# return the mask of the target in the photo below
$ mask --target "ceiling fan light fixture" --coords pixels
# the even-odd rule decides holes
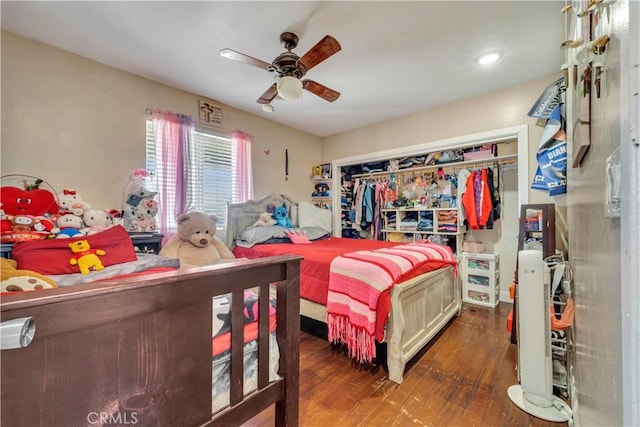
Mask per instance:
[[[497,61],[501,58],[502,54],[503,53],[499,51],[495,51],[486,54],[480,57],[477,61],[478,64],[483,65],[488,65],[493,63]]]
[[[300,98],[302,94],[303,86],[302,82],[298,78],[291,76],[284,76],[279,78],[276,84],[278,95],[282,98],[286,100],[296,100]]]

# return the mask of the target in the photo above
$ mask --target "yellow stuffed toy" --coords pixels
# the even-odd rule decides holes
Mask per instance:
[[[17,261],[10,259],[0,258],[0,291],[3,292],[30,291],[38,289],[43,289],[58,288],[57,283],[45,276],[30,270],[17,270]]]
[[[92,269],[97,271],[105,269],[97,255],[104,255],[107,253],[103,250],[97,249],[91,249],[88,240],[79,240],[68,244],[74,254],[73,258],[70,259],[70,265],[78,265],[81,274],[88,274]]]

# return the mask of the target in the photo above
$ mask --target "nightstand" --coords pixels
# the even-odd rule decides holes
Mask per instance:
[[[160,250],[163,236],[162,234],[154,233],[140,233],[130,232],[129,235],[137,253],[145,253],[158,254]]]

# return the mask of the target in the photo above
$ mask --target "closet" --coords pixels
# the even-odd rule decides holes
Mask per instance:
[[[380,239],[392,238],[419,239],[429,235],[433,239],[443,239],[461,257],[464,241],[483,242],[484,249],[470,248],[482,252],[500,254],[499,275],[500,286],[499,301],[510,301],[509,288],[516,263],[518,226],[518,215],[520,206],[528,203],[530,179],[529,166],[530,146],[527,124],[411,145],[402,146],[392,140],[388,143],[389,149],[344,157],[332,157],[333,236],[340,237],[372,237],[367,228],[364,236],[354,223],[355,216],[352,210],[354,179],[380,181],[396,181],[396,189],[402,174],[437,175],[440,167],[445,174],[457,175],[463,167],[470,170],[487,166],[499,172],[495,179],[500,184],[501,208],[502,215],[493,229],[468,229],[458,220],[458,233],[447,234],[422,230],[428,226],[429,214],[422,214],[414,233],[397,229],[401,225],[396,221],[394,229],[393,213],[380,215]],[[471,158],[484,154],[470,152],[488,144],[496,144],[498,150],[489,158]],[[452,159],[450,155],[437,159],[446,163],[436,164],[428,163],[437,153],[463,151],[463,159]],[[444,209],[445,201],[440,207],[418,206],[418,211]],[[401,211],[401,215],[406,215],[407,206],[394,206],[390,209]],[[399,167],[394,171],[387,170],[386,166]],[[409,159],[416,159],[416,164],[409,165]],[[362,168],[366,165],[368,170]]]
[[[409,242],[425,239],[450,246],[456,254],[461,255],[464,236],[468,229],[492,229],[494,222],[500,218],[500,197],[502,167],[517,162],[517,154],[499,154],[499,144],[485,145],[477,147],[469,147],[467,152],[450,150],[440,153],[433,153],[358,165],[349,165],[341,168],[341,218],[339,230],[342,237],[366,238],[399,242]]]

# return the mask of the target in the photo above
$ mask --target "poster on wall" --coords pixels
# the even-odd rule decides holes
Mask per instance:
[[[553,196],[566,193],[567,157],[565,111],[564,96],[566,89],[564,76],[549,85],[528,112],[529,117],[547,119],[536,154],[538,165],[531,187],[532,189],[544,191]]]

